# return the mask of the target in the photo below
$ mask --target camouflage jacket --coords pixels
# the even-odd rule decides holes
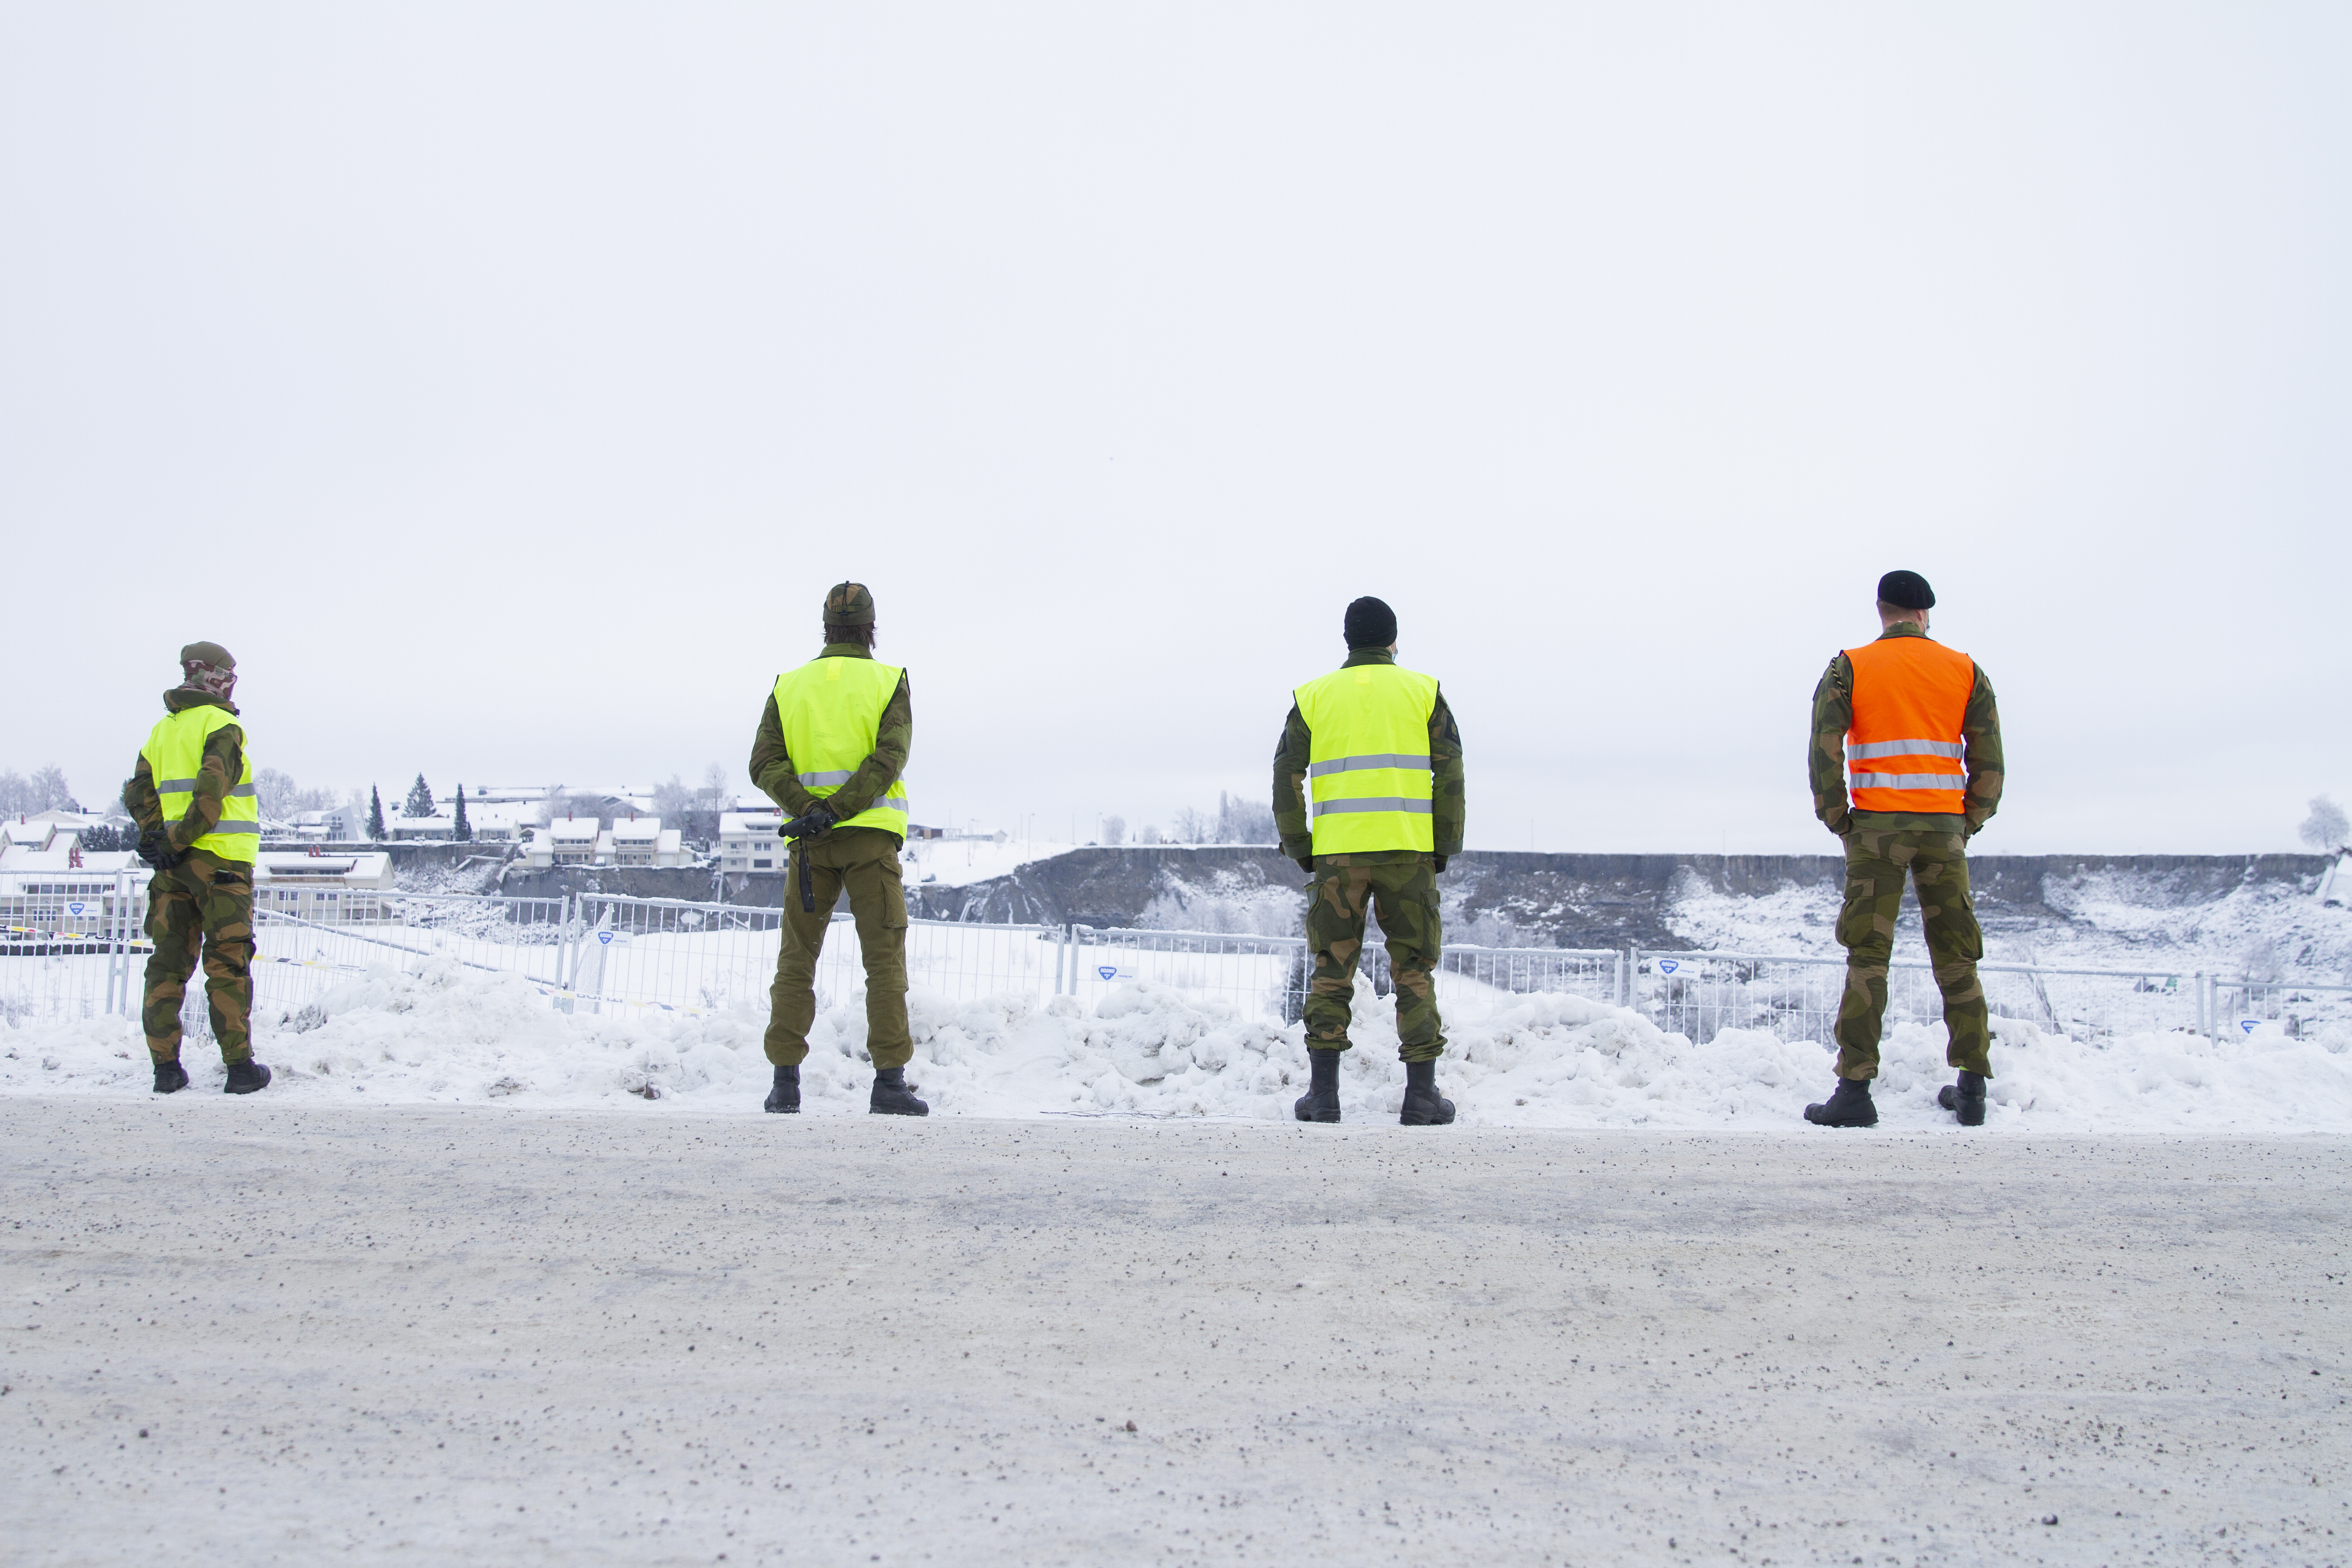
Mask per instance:
[[[1853,812],[1845,781],[1845,742],[1852,724],[1853,666],[1843,651],[1833,657],[1813,695],[1811,743],[1808,754],[1810,780],[1818,818],[1842,838],[1861,818],[1864,826],[1897,830],[1948,831],[1952,814]],[[1966,833],[1972,837],[1997,810],[2004,782],[2004,763],[1995,695],[1982,669],[1979,666],[1963,717],[1964,763],[1967,778],[1963,812]],[[1882,637],[1925,637],[1913,622],[1898,622],[1882,633]]]
[[[748,766],[752,782],[793,817],[803,814],[819,798],[824,798],[842,819],[867,810],[893,781],[902,775],[911,746],[910,686],[904,672],[879,720],[875,748],[845,783],[826,797],[816,796],[800,784],[786,746],[772,687],[763,708]],[[858,643],[827,643],[818,658],[872,658],[870,650]]]
[[[217,827],[228,791],[239,781],[243,769],[241,726],[226,725],[213,731],[205,742],[191,804],[178,824],[167,826],[150,764],[142,750],[136,762],[134,773],[122,786],[121,798],[140,829],[170,827],[168,841],[172,851],[181,851]],[[218,706],[236,715],[239,710],[229,701],[205,691],[179,688],[163,694],[167,712],[174,714],[203,705]]]
[[[1312,750],[1312,733],[1295,703],[1289,712],[1273,763],[1273,809],[1283,854],[1295,859],[1312,855],[1312,837],[1306,787]],[[1444,857],[1461,852],[1466,816],[1462,743],[1456,722],[1441,691],[1429,716],[1429,740],[1433,773],[1433,852]],[[1394,664],[1394,656],[1384,648],[1351,650],[1341,668],[1370,663]],[[1374,863],[1389,858],[1408,859],[1416,852],[1403,849],[1350,855],[1352,860]]]

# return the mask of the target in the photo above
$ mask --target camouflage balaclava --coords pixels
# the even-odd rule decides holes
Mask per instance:
[[[224,647],[211,641],[198,641],[184,647],[179,655],[184,674],[183,689],[205,693],[226,700],[231,697],[236,681],[234,658]]]
[[[876,611],[871,595],[864,584],[845,581],[830,588],[824,603],[824,633],[828,642],[857,642],[871,647]]]

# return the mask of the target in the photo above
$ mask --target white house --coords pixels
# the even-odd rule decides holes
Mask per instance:
[[[643,816],[616,821],[608,834],[611,863],[620,867],[673,867],[684,864],[681,830],[663,828],[659,817]]]
[[[325,855],[312,851],[261,851],[255,868],[255,905],[257,915],[271,913],[317,923],[380,923],[398,921],[399,916],[389,901],[394,889],[391,855],[381,850],[345,855]]]
[[[386,819],[386,830],[389,839],[395,842],[433,841],[449,841],[455,837],[454,814],[437,812],[431,816],[422,817],[398,816]]]
[[[772,872],[782,870],[784,860],[784,843],[775,833],[783,819],[781,810],[772,805],[764,812],[722,812],[719,821],[719,869],[723,872]]]
[[[596,858],[601,830],[596,817],[563,818],[549,824],[537,831],[549,842],[551,851],[551,863],[556,866],[593,864]]]

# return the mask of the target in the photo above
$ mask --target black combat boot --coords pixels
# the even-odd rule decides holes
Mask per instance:
[[[1983,1123],[1986,1112],[1986,1080],[1984,1075],[1963,1069],[1958,1072],[1957,1084],[1943,1087],[1938,1092],[1938,1103],[1946,1110],[1955,1111],[1959,1124],[1966,1126],[1979,1126]]]
[[[774,1066],[772,1087],[763,1104],[764,1110],[773,1113],[799,1113],[801,1107],[799,1066]]]
[[[927,1117],[929,1109],[927,1102],[917,1097],[913,1087],[906,1084],[903,1068],[877,1069],[869,1102],[869,1113]]]
[[[1875,1126],[1877,1114],[1867,1080],[1840,1078],[1832,1096],[1825,1102],[1808,1105],[1804,1112],[1806,1121],[1819,1125],[1866,1127]]]
[[[1433,1060],[1406,1063],[1407,1085],[1401,1111],[1400,1123],[1406,1126],[1450,1124],[1455,1118],[1455,1106],[1438,1094],[1434,1079],[1435,1064]]]
[[[225,1092],[232,1094],[247,1094],[260,1090],[271,1081],[271,1068],[249,1058],[227,1066]]]
[[[169,1061],[158,1060],[154,1062],[154,1080],[153,1092],[161,1094],[173,1093],[187,1087],[190,1080],[185,1069],[175,1058]]]
[[[1318,1049],[1310,1047],[1307,1052],[1311,1076],[1309,1091],[1296,1100],[1294,1108],[1296,1118],[1300,1121],[1335,1123],[1341,1121],[1339,1079],[1342,1052],[1338,1049]]]

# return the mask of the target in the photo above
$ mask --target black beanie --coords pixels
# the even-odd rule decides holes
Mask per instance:
[[[1384,648],[1397,641],[1397,622],[1393,610],[1378,597],[1365,596],[1353,601],[1346,610],[1343,626],[1345,638],[1349,649]]]
[[[1936,603],[1936,596],[1925,578],[1913,572],[1898,570],[1885,574],[1878,584],[1877,597],[1880,602],[1899,608],[1924,610],[1932,608]]]

